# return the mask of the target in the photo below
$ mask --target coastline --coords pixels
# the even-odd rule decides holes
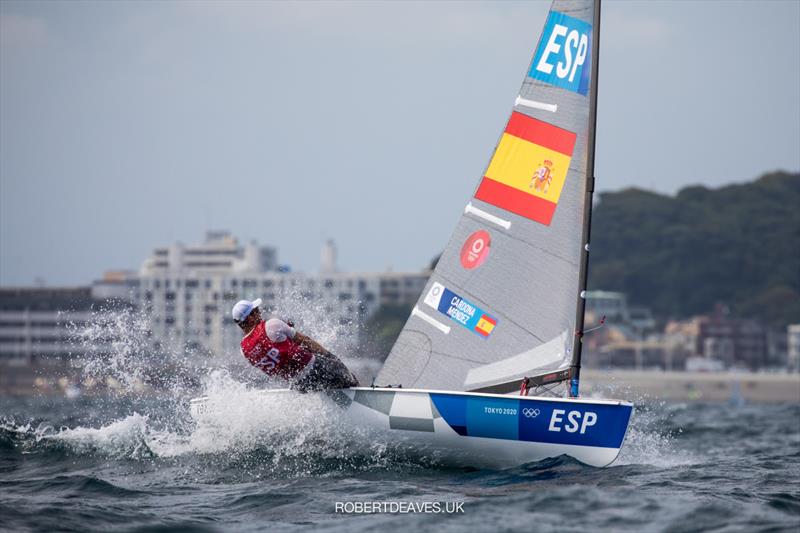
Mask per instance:
[[[588,397],[619,398],[630,399],[636,402],[658,400],[689,402],[777,403],[800,403],[800,373],[701,372],[689,372],[646,370],[598,369],[584,368],[581,373],[581,394]],[[0,378],[0,396],[63,395],[56,382],[57,378],[48,375],[47,368],[25,367],[5,367]],[[74,371],[63,373],[77,381]],[[38,378],[49,385],[44,387],[35,383]]]
[[[698,402],[770,403],[800,403],[800,373],[704,372],[686,372],[645,370],[614,370],[582,369],[581,374],[582,393],[587,396],[600,395],[623,395],[627,397],[641,397],[651,400],[658,400]]]

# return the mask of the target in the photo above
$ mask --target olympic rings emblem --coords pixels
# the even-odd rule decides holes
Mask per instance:
[[[522,411],[525,417],[529,418],[533,418],[537,417],[540,413],[540,410],[536,408],[524,408]]]

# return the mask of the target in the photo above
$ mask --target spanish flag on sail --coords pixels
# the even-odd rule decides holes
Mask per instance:
[[[478,188],[475,198],[546,225],[550,224],[567,175],[576,140],[576,134],[517,112],[513,112],[485,175]]]
[[[490,335],[497,323],[497,320],[493,318],[486,314],[483,314],[474,329],[475,332],[484,337],[488,337]]]

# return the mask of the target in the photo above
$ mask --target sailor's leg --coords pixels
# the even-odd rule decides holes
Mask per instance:
[[[331,354],[316,354],[313,366],[305,377],[294,384],[292,388],[301,392],[313,390],[319,390],[338,389],[358,386],[358,381],[355,377],[337,357]]]

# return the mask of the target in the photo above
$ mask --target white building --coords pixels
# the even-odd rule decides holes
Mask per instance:
[[[145,277],[163,276],[173,274],[196,273],[205,275],[218,274],[223,275],[235,272],[264,272],[278,270],[275,248],[257,245],[253,241],[242,246],[228,231],[208,231],[203,244],[186,246],[178,242],[168,247],[155,249],[152,256],[145,261],[140,270],[140,276]]]
[[[263,299],[262,309],[282,317],[303,321],[303,315],[313,315],[324,320],[329,327],[346,326],[355,334],[350,338],[355,343],[358,339],[358,327],[383,304],[410,305],[416,301],[424,287],[428,277],[427,273],[412,274],[392,273],[333,273],[321,276],[298,273],[256,272],[225,275],[179,274],[141,278],[139,305],[150,315],[153,338],[166,342],[174,349],[185,347],[213,354],[221,354],[237,347],[242,334],[230,317],[230,310],[239,299]]]
[[[632,334],[640,335],[655,328],[655,321],[649,309],[642,307],[629,307],[625,293],[595,290],[586,292],[586,312],[593,314],[595,319],[598,320],[605,316],[609,323],[629,329]]]
[[[137,287],[129,291],[135,304],[151,317],[152,337],[157,348],[219,355],[236,351],[242,334],[231,318],[230,310],[238,299],[263,299],[262,309],[269,314],[294,319],[300,329],[314,321],[314,329],[346,329],[348,343],[354,347],[359,341],[360,326],[382,305],[413,306],[425,286],[430,272],[408,273],[345,273],[336,271],[336,252],[331,240],[325,244],[322,254],[322,272],[318,274],[286,272],[278,270],[274,248],[262,247],[254,243],[242,246],[226,232],[209,233],[203,245],[191,246],[174,245],[166,248],[157,248],[140,269]]]
[[[800,372],[800,324],[787,325],[787,361],[789,370],[795,372]]]
[[[75,335],[76,331],[86,327],[101,331],[97,310],[102,308],[125,309],[137,323],[136,331],[124,331],[128,344],[144,347],[149,354],[210,355],[237,354],[241,333],[229,315],[233,304],[240,299],[262,298],[265,314],[294,320],[299,329],[322,334],[321,342],[336,340],[334,348],[347,349],[357,346],[364,322],[383,305],[412,307],[424,288],[430,273],[345,273],[337,271],[335,246],[329,241],[323,249],[323,272],[316,274],[285,272],[277,266],[276,249],[251,243],[242,246],[228,232],[208,232],[203,244],[187,246],[179,244],[155,249],[138,272],[126,271],[108,272],[90,287],[68,288],[0,288],[0,368],[0,390],[14,385],[10,369],[30,369],[47,365],[65,365],[70,358],[113,351],[112,338],[101,335],[85,341]],[[198,364],[205,364],[204,357],[198,357]]]
[[[323,246],[321,252],[321,265],[320,272],[324,274],[336,272],[337,270],[337,251],[333,240],[328,240]]]
[[[0,363],[9,366],[21,366],[54,364],[61,364],[68,355],[79,355],[91,348],[74,342],[74,332],[90,320],[93,309],[99,309],[104,303],[93,298],[90,288],[6,288],[0,289]]]
[[[88,343],[84,331],[97,322],[97,311],[106,308],[126,308],[126,304],[115,303],[96,298],[89,287],[0,288],[0,393],[30,393],[37,377],[53,375],[64,376],[73,373],[71,359],[89,356],[102,356],[111,352],[114,339],[97,329],[98,333]],[[47,367],[52,371],[41,371]]]
[[[630,318],[625,294],[618,292],[594,290],[586,292],[586,303],[585,307],[586,311],[594,313],[597,318],[604,316],[611,322],[628,322]]]

